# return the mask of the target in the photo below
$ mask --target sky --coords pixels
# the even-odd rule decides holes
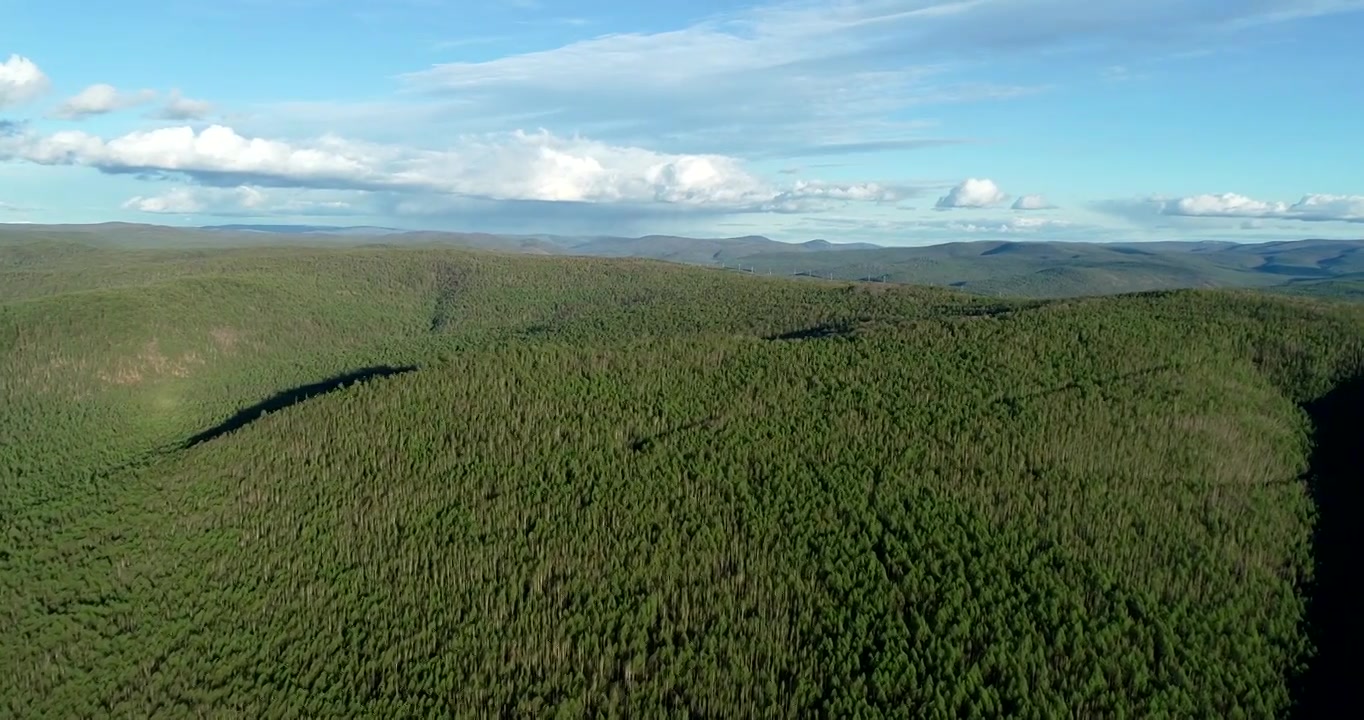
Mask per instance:
[[[769,2],[542,0],[0,0],[0,222],[294,223],[567,235],[679,234],[712,237],[759,234],[780,240],[869,241],[893,246],[984,239],[1127,241],[1205,239],[1250,241],[1364,237],[1364,91],[1364,0],[778,0]]]

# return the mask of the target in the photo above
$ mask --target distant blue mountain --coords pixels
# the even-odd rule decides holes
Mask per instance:
[[[407,232],[407,230],[377,226],[339,226],[317,225],[267,224],[227,224],[223,225],[200,226],[202,230],[233,232],[251,232],[281,234],[316,234],[339,235],[362,235],[367,236],[397,234]]]

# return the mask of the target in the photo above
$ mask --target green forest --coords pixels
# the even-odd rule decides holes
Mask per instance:
[[[1331,717],[1354,680],[1343,659],[1361,636],[1351,569],[1364,417],[1364,305],[1250,290],[1183,290],[1032,300],[966,294],[948,288],[757,276],[650,260],[526,255],[441,247],[274,247],[132,250],[31,236],[0,245],[0,717],[779,717],[1048,718]]]

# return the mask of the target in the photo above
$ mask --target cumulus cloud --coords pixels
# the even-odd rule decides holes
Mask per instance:
[[[51,113],[54,117],[71,120],[76,120],[121,110],[151,101],[156,96],[153,90],[141,90],[133,92],[123,92],[111,85],[102,83],[89,86],[76,95],[64,101]]]
[[[1037,210],[1054,209],[1057,207],[1050,203],[1044,196],[1037,194],[1027,194],[1019,197],[1012,205],[1012,209],[1017,210]]]
[[[12,53],[7,60],[0,64],[0,110],[11,108],[31,101],[45,93],[50,87],[50,81],[43,71],[30,59]]]
[[[725,212],[791,212],[812,211],[849,202],[889,203],[917,192],[911,188],[875,183],[832,183],[803,179],[781,188],[750,173],[739,160],[722,155],[670,154],[544,132],[517,132],[470,136],[449,147],[436,150],[358,142],[331,135],[304,144],[244,136],[221,124],[205,128],[173,127],[132,133],[108,140],[77,130],[44,135],[22,134],[0,141],[0,159],[7,156],[45,165],[83,165],[108,173],[189,177],[201,185],[221,187],[252,186],[443,194],[494,200],[618,204],[649,204]],[[134,199],[132,206],[151,210],[184,207],[189,195]]]
[[[860,183],[848,185],[832,184],[821,181],[798,181],[789,194],[814,198],[823,198],[841,200],[881,202],[893,202],[914,193],[906,188],[873,183]]]
[[[1161,213],[1175,215],[1231,217],[1261,217],[1286,211],[1288,204],[1278,202],[1272,203],[1255,200],[1245,196],[1233,193],[1209,194],[1178,198],[1163,204]]]
[[[85,165],[110,173],[181,173],[214,184],[239,184],[237,178],[257,176],[264,181],[280,184],[359,185],[397,181],[381,176],[374,158],[365,156],[362,148],[347,146],[337,139],[325,139],[313,147],[296,148],[286,143],[256,138],[244,138],[226,126],[213,126],[197,132],[192,127],[175,127],[132,133],[107,141],[97,136],[78,131],[66,131],[38,137],[25,136],[10,153],[33,163],[48,165]]]
[[[1308,194],[1294,203],[1259,200],[1235,193],[1199,195],[1155,201],[1161,214],[1173,216],[1295,220],[1313,222],[1332,222],[1364,223],[1364,195]]]
[[[1364,224],[1364,195],[1324,194],[1306,194],[1295,202],[1258,199],[1237,193],[1211,193],[1185,196],[1154,195],[1124,199],[1109,199],[1090,203],[1089,207],[1103,214],[1124,220],[1138,228],[1180,232],[1236,227],[1242,230],[1259,230],[1272,229],[1287,231],[1298,223],[1327,223]]]
[[[206,118],[213,112],[213,105],[206,101],[188,98],[183,96],[180,90],[172,89],[166,102],[157,114],[160,118],[174,121],[201,120]]]
[[[939,198],[935,206],[937,209],[944,210],[956,208],[984,208],[997,206],[1007,201],[1008,197],[991,179],[968,178],[952,188],[947,195]]]
[[[1316,194],[1306,196],[1290,206],[1284,215],[1285,218],[1308,221],[1342,221],[1354,223],[1364,222],[1364,195],[1343,195]]]

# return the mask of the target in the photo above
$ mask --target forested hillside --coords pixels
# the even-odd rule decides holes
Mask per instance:
[[[83,245],[90,249],[214,249],[306,244],[318,248],[365,245],[374,246],[477,249],[523,254],[656,259],[711,267],[744,274],[951,287],[971,294],[999,297],[1060,298],[1179,289],[1256,288],[1283,293],[1352,300],[1364,297],[1364,240],[1309,240],[1255,243],[1162,241],[1122,243],[1025,241],[979,241],[924,244],[915,237],[900,238],[891,246],[829,241],[779,242],[760,236],[707,239],[657,235],[638,237],[530,235],[401,230],[370,227],[243,225],[188,228],[122,223],[94,225],[0,226],[0,245],[41,241]]]
[[[938,288],[756,277],[643,260],[551,257],[398,247],[121,250],[46,240],[0,245],[0,513],[8,524],[0,554],[0,709],[10,717],[437,717],[493,714],[748,717],[1271,717],[1329,709],[1351,681],[1343,658],[1360,635],[1348,548],[1355,546],[1364,320],[1360,307],[1244,291],[1183,291],[1060,300],[989,299]]]

